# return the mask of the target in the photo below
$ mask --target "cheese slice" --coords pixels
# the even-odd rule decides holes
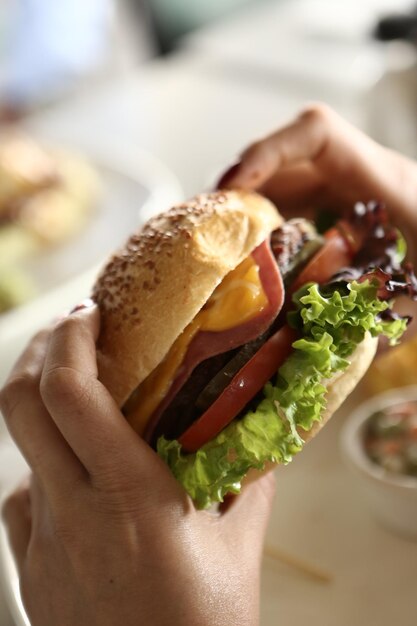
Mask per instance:
[[[263,288],[259,274],[259,268],[251,255],[236,268],[227,275],[211,296],[205,305],[174,343],[165,358],[157,367],[142,383],[125,406],[128,414],[128,419],[137,433],[143,434],[149,419],[167,394],[179,368],[184,359],[191,341],[198,332],[203,331],[222,332],[238,326],[257,316],[268,304],[268,300]]]

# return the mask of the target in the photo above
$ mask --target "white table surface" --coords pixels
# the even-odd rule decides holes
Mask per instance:
[[[329,573],[332,582],[326,584],[313,579],[288,565],[266,559],[263,566],[261,626],[274,626],[281,623],[293,626],[309,625],[368,626],[373,623],[382,626],[414,626],[417,619],[417,601],[414,588],[417,575],[417,544],[397,537],[379,528],[369,515],[354,481],[341,462],[337,442],[342,413],[308,447],[290,467],[277,470],[277,496],[268,533],[268,543]],[[37,135],[81,146],[96,145],[99,141],[107,150],[114,138],[150,151],[167,165],[182,182],[187,195],[208,187],[221,169],[250,140],[269,131],[290,118],[310,99],[323,98],[354,122],[363,123],[362,102],[334,100],[322,86],[303,90],[300,85],[248,78],[244,72],[234,72],[206,55],[188,52],[178,55],[170,61],[156,63],[138,72],[33,118],[29,126]],[[8,368],[26,337],[19,336],[2,359],[3,372]],[[42,325],[54,311],[39,311],[33,319],[33,327]],[[0,626],[12,625],[0,597]]]

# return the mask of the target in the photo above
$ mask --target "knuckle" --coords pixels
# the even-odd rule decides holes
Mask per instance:
[[[28,373],[16,376],[9,380],[6,384],[0,391],[0,409],[4,416],[7,422],[12,418],[15,413],[17,408],[20,406],[24,399],[37,393],[38,389],[38,380],[33,376]]]
[[[248,146],[242,155],[242,158],[246,160],[250,159],[257,155],[263,149],[264,141],[260,139],[250,144],[252,145]]]
[[[327,124],[330,122],[332,115],[332,109],[327,105],[323,103],[319,102],[310,105],[303,110],[300,115],[300,119],[315,124]]]
[[[56,366],[43,372],[40,384],[40,391],[43,398],[49,398],[57,394],[61,395],[64,394],[72,394],[78,387],[78,381],[74,370],[66,366]]]
[[[43,373],[40,384],[40,393],[42,398],[47,404],[56,402],[57,401],[70,407],[75,406],[83,406],[89,403],[89,379],[82,373],[71,367],[65,366],[57,366]]]

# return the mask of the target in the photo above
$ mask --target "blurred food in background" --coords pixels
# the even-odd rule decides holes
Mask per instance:
[[[341,432],[341,443],[344,459],[356,475],[357,484],[362,492],[364,507],[368,507],[374,516],[383,526],[409,538],[417,539],[417,386],[410,386],[391,390],[377,395],[361,404],[348,417]]]
[[[20,134],[10,136],[0,144],[0,237],[2,258],[6,249],[8,258],[18,258],[45,246],[58,243],[79,230],[87,217],[97,195],[98,179],[94,169],[83,157],[57,149],[45,149]]]
[[[0,314],[24,303],[36,294],[36,289],[32,281],[26,273],[13,267],[5,266],[0,265]]]
[[[369,458],[375,463],[391,473],[417,477],[417,401],[409,401],[391,406],[384,407],[371,415],[367,423],[364,438],[364,448]]]
[[[99,191],[99,177],[93,166],[81,156],[58,149],[46,149],[19,132],[10,132],[0,143],[0,313],[26,301],[35,294],[36,288],[21,264],[47,248],[57,246],[80,231],[87,222],[97,202]]]
[[[371,396],[388,390],[417,384],[417,336],[416,336],[394,348],[391,348],[386,352],[374,360],[363,382],[367,395]]]

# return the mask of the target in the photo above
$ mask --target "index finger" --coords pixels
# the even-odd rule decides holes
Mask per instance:
[[[219,181],[218,187],[233,187],[256,190],[263,186],[278,170],[292,166],[302,162],[315,160],[324,149],[328,140],[329,130],[328,118],[332,115],[325,106],[314,106],[304,112],[291,123],[263,139],[254,143],[242,153],[240,163],[235,165],[231,176],[227,174]]]
[[[115,471],[125,473],[133,468],[137,478],[139,473],[154,472],[152,468],[157,460],[156,455],[146,443],[139,438],[125,419],[117,405],[107,390],[97,378],[96,346],[95,344],[99,329],[99,313],[96,305],[66,317],[57,325],[51,335],[40,384],[41,396],[53,420],[69,445],[90,475],[115,475]]]
[[[14,366],[4,387],[0,392],[0,408],[10,433],[28,463],[51,494],[62,494],[63,490],[72,489],[74,484],[83,475],[83,468],[61,435],[41,400],[39,392],[39,385],[51,333],[51,329],[45,329],[37,334],[30,342]]]

